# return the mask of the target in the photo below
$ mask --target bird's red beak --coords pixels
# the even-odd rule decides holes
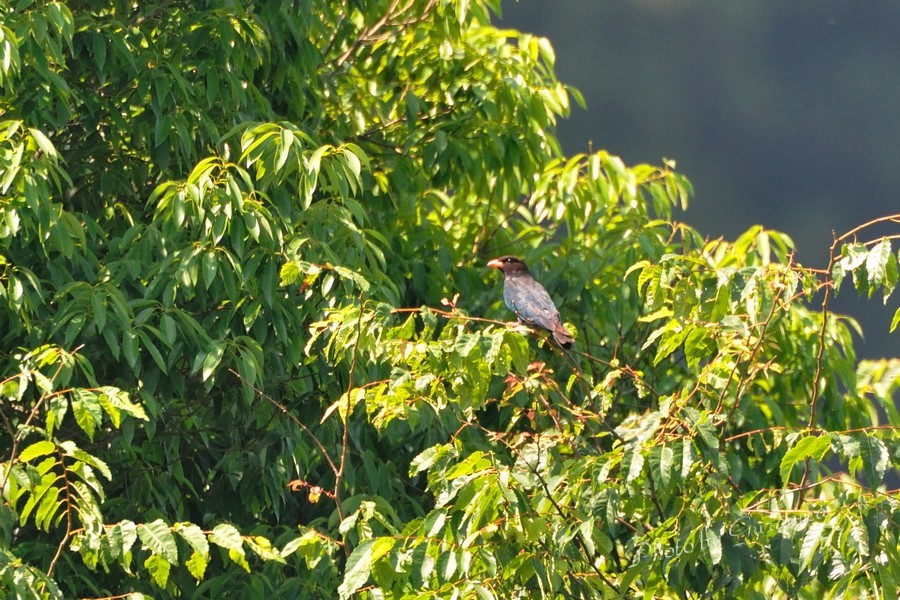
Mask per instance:
[[[495,268],[502,269],[503,265],[503,263],[498,259],[493,259],[487,262],[487,266]]]

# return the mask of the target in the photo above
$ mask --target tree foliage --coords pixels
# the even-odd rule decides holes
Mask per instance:
[[[857,361],[850,320],[828,309],[847,276],[861,294],[890,296],[899,278],[891,236],[869,241],[865,225],[834,241],[829,268],[821,272],[793,263],[788,237],[754,227],[734,242],[708,241],[673,217],[692,191],[673,165],[628,167],[606,151],[566,158],[554,138],[554,126],[579,96],[554,78],[552,48],[545,40],[491,26],[495,1],[420,0],[86,3],[0,2],[0,371],[2,382],[3,463],[0,467],[0,590],[20,598],[107,597],[400,597],[857,596],[890,597],[900,581],[899,504],[883,482],[900,455],[893,393],[900,381],[900,360]],[[504,323],[508,317],[485,259],[504,253],[522,254],[552,292],[577,339],[574,353]]]

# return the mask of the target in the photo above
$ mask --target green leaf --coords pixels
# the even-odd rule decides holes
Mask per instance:
[[[122,530],[122,545],[123,553],[128,551],[138,539],[137,532],[137,526],[134,522],[127,520],[123,520],[116,525]]]
[[[672,446],[667,444],[662,446],[656,446],[651,450],[650,461],[651,466],[655,480],[659,482],[663,490],[668,490],[672,482],[672,472],[675,452]]]
[[[869,250],[866,256],[865,266],[868,277],[869,298],[877,287],[889,285],[891,290],[896,283],[897,271],[896,260],[891,251],[891,241],[885,238]],[[885,295],[885,302],[890,293],[886,290]],[[893,270],[890,270],[891,259],[893,259]]]
[[[110,386],[101,386],[99,389],[99,400],[100,404],[108,413],[121,411],[129,415],[134,418],[148,421],[149,418],[141,405],[136,403],[132,402],[128,393],[118,388]]]
[[[209,541],[223,548],[242,551],[243,540],[239,531],[232,525],[225,523],[216,526],[209,535]]]
[[[626,482],[632,482],[640,476],[644,465],[644,455],[642,454],[640,446],[636,446],[629,451],[626,456],[626,463],[628,467],[626,478]]]
[[[249,564],[246,559],[246,556],[242,548],[232,548],[228,550],[228,555],[230,560],[245,570],[245,572],[250,573],[250,568]]]
[[[56,476],[54,474],[50,473],[45,475],[37,482],[32,483],[31,493],[26,503],[19,514],[19,523],[22,527],[27,523],[29,518],[34,510],[39,504],[43,498],[51,489],[57,489],[53,487]]]
[[[842,258],[835,263],[832,273],[832,276],[835,281],[836,288],[838,288],[842,280],[847,273],[853,273],[855,278],[857,270],[867,262],[868,256],[868,249],[864,244],[856,243],[843,245],[841,249]]]
[[[716,524],[707,526],[703,530],[703,534],[711,565],[718,565],[721,561],[722,557],[721,524]]]
[[[432,511],[426,518],[423,524],[424,532],[425,536],[430,537],[438,537],[445,524],[447,515],[446,510],[438,509],[439,510]]]
[[[416,475],[431,468],[441,457],[446,456],[450,449],[445,445],[437,445],[426,449],[414,458],[410,464],[409,471],[409,476],[411,477]]]
[[[92,37],[91,52],[93,57],[96,62],[99,72],[104,73],[105,69],[107,54],[107,45],[103,35],[96,33]]]
[[[328,539],[313,529],[306,529],[302,535],[289,541],[282,549],[280,553],[285,558],[295,552],[304,557],[309,565],[313,566],[330,553],[328,548],[329,544],[324,540]],[[336,545],[332,545],[331,549],[336,548]],[[301,527],[301,531],[306,528]]]
[[[41,151],[49,157],[57,157],[56,149],[50,140],[41,130],[34,128],[29,128],[28,131]]]
[[[822,541],[822,534],[825,527],[825,523],[821,521],[814,521],[809,526],[803,538],[800,550],[800,555],[801,567],[804,569],[809,569],[815,553]]]
[[[122,332],[122,349],[127,362],[132,369],[136,368],[139,355],[138,337],[133,330],[127,330]]]
[[[201,261],[204,288],[208,290],[210,286],[216,279],[218,272],[218,267],[216,253],[213,251],[209,251],[202,254]]]
[[[71,406],[73,414],[78,425],[87,434],[88,438],[92,441],[97,428],[102,424],[102,408],[97,393],[93,391],[81,388],[73,388],[71,396]]]
[[[278,550],[272,546],[271,542],[267,538],[260,536],[247,537],[245,541],[250,549],[261,558],[266,561],[270,561],[285,564],[285,561]]]
[[[451,580],[456,574],[459,563],[456,550],[448,550],[439,554],[436,563],[436,569],[440,577],[445,580]]]
[[[112,475],[108,465],[102,460],[80,449],[75,443],[69,440],[58,443],[59,448],[63,450],[63,454],[76,460],[85,463],[102,474],[106,479],[111,480]]]
[[[693,329],[692,327],[682,328],[678,325],[676,321],[670,321],[665,327],[659,330],[666,334],[661,336],[653,364],[655,366],[670,355],[683,344],[688,334]]]
[[[158,519],[152,522],[137,525],[137,534],[144,546],[155,555],[159,555],[169,563],[174,565],[178,563],[178,554],[175,538],[167,524],[162,519]]]
[[[693,445],[686,442],[682,444],[681,463],[681,469],[680,473],[682,478],[686,479],[689,477],[691,469],[696,462],[693,450]]]
[[[130,550],[137,538],[136,525],[130,521],[123,521],[113,525],[112,527],[107,527],[106,533],[103,542],[109,555],[109,560],[114,560],[124,556]]]
[[[793,468],[797,463],[810,458],[820,461],[831,446],[831,438],[827,435],[807,435],[796,442],[785,454],[781,461],[779,469],[783,486],[787,488]]]
[[[291,285],[298,280],[302,273],[300,265],[297,261],[288,261],[282,265],[279,271],[279,285],[283,287],[286,286]]]
[[[148,334],[141,330],[137,330],[137,334],[144,349],[150,353],[152,359],[162,372],[163,374],[168,375],[168,367],[164,358],[155,344]]]
[[[37,507],[34,518],[35,524],[38,528],[49,531],[53,524],[54,518],[58,515],[62,516],[63,499],[60,497],[62,490],[57,487],[50,487],[42,497],[40,502]]]
[[[860,438],[860,453],[863,463],[863,470],[869,487],[874,489],[878,487],[882,484],[885,473],[890,464],[890,454],[884,442],[878,438],[867,433],[863,433]]]
[[[105,327],[106,323],[106,310],[105,295],[95,288],[91,295],[91,302],[95,320],[98,330],[102,331]]]
[[[348,559],[343,580],[338,588],[339,598],[345,599],[351,596],[367,582],[374,563],[391,550],[394,544],[394,538],[382,537],[364,541],[352,551]]]
[[[709,414],[689,407],[684,409],[684,415],[686,420],[696,432],[698,441],[698,447],[704,455],[711,456],[718,453],[719,445],[718,432],[714,425],[709,421]]]
[[[283,168],[289,156],[294,140],[293,132],[289,129],[286,128],[281,130],[280,134],[279,149],[279,154],[274,165],[274,170],[279,172]]]
[[[174,318],[169,315],[163,315],[160,319],[159,327],[163,340],[167,347],[171,348],[175,344],[177,337],[177,327]]]
[[[189,573],[199,582],[203,580],[208,564],[208,557],[197,551],[194,551],[185,563]]]
[[[207,381],[212,375],[220,363],[224,355],[225,346],[223,342],[215,341],[212,343],[212,347],[203,358],[201,376],[203,381]]]
[[[361,291],[368,292],[371,286],[371,284],[362,276],[358,273],[342,266],[337,265],[333,267],[335,272],[343,278],[351,281],[358,286]]]
[[[187,542],[194,551],[198,553],[204,558],[208,558],[209,554],[209,545],[206,535],[200,527],[192,523],[186,522],[180,522],[173,525],[173,530]]]
[[[56,444],[48,440],[43,440],[27,446],[20,454],[18,458],[20,462],[28,462],[56,451]]]
[[[68,399],[62,395],[54,395],[48,399],[45,425],[48,435],[52,436],[55,430],[64,419],[69,406]]]
[[[150,574],[157,586],[165,589],[169,577],[172,564],[159,554],[151,554],[144,562],[144,566]]]

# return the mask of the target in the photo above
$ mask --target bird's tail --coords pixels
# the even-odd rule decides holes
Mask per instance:
[[[568,330],[563,325],[559,324],[554,327],[552,333],[553,337],[563,348],[568,349],[573,345],[574,339]]]

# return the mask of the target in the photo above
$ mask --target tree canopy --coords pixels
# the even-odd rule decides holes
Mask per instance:
[[[707,240],[677,218],[692,190],[673,164],[628,166],[609,151],[565,157],[553,132],[579,94],[556,80],[548,41],[491,25],[500,3],[488,0],[48,2],[0,2],[0,448],[0,591],[19,598],[388,598],[839,597],[890,597],[900,584],[900,504],[884,478],[900,457],[893,393],[900,382],[900,360],[857,361],[853,347],[854,322],[828,307],[847,277],[861,294],[889,297],[899,278],[891,237],[867,239],[868,223],[837,238],[824,272],[795,264],[788,236],[754,226],[735,241]],[[554,297],[576,342],[567,352],[538,333],[509,326],[497,276],[484,263],[501,254],[521,255]]]

